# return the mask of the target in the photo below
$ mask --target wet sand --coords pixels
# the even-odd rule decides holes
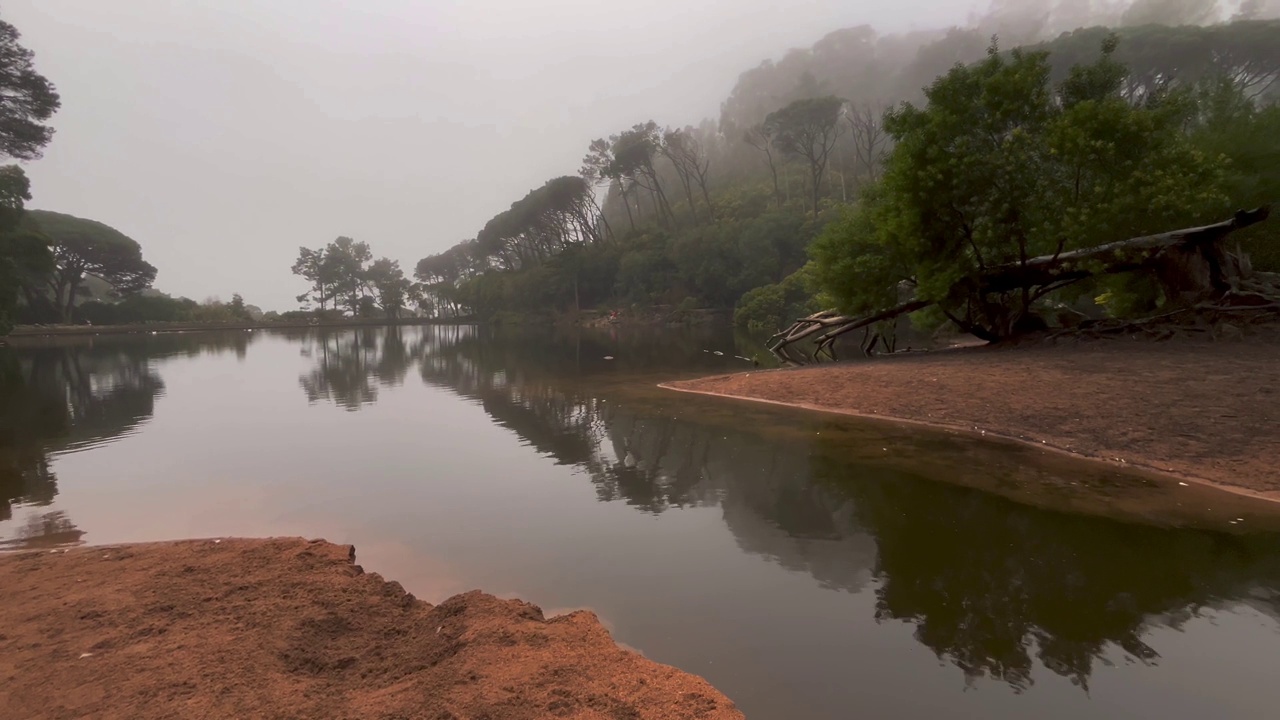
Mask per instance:
[[[733,704],[703,680],[618,647],[593,613],[581,611],[547,620],[535,605],[471,592],[432,607],[354,563],[354,548],[298,539],[211,540],[0,554],[0,718],[25,718],[404,718],[508,720],[530,718],[664,720],[677,718],[740,719]]]
[[[782,404],[801,408],[908,422],[1014,439],[1085,458],[1156,471],[1248,495],[1280,501],[1280,343],[1275,335],[1225,342],[1110,340],[1074,344],[967,348],[936,352],[904,354],[863,362],[743,373],[667,383],[669,389]]]

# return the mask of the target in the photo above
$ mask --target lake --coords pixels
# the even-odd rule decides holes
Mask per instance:
[[[581,608],[595,610],[620,643],[707,678],[753,718],[1269,718],[1280,708],[1280,526],[1271,507],[1223,493],[1068,460],[1031,448],[931,431],[669,392],[656,387],[661,380],[750,369],[751,342],[719,329],[501,333],[467,326],[376,329],[145,334],[21,341],[0,350],[0,549],[223,536],[301,535],[356,545],[359,562],[432,603],[471,588],[534,602],[550,614]]]

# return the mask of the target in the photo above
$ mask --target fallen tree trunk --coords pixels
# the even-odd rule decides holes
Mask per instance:
[[[1250,211],[1238,211],[1233,218],[1219,223],[1119,241],[1094,247],[1032,258],[1023,263],[1010,263],[991,268],[981,276],[981,283],[987,292],[1008,292],[1026,287],[1043,287],[1086,278],[1099,274],[1114,274],[1152,268],[1160,272],[1162,282],[1181,293],[1225,291],[1231,288],[1231,279],[1242,274],[1238,259],[1228,253],[1222,242],[1230,233],[1265,221],[1269,217],[1270,205]]]
[[[1245,259],[1226,250],[1223,241],[1230,233],[1265,221],[1269,217],[1270,205],[1253,210],[1237,212],[1231,219],[1218,223],[1123,240],[1094,247],[1031,258],[1025,261],[989,267],[981,276],[963,281],[977,286],[976,294],[982,296],[1038,288],[1037,296],[1097,275],[1153,270],[1169,296],[1190,304],[1208,298],[1231,298],[1240,304],[1261,306],[1280,301],[1280,283],[1268,273],[1251,273]],[[835,341],[850,332],[916,312],[937,303],[911,297],[892,307],[861,316],[849,317],[831,309],[795,321],[789,328],[769,338],[768,349],[785,364],[803,364],[807,361],[836,360]],[[798,344],[815,337],[817,343],[812,356],[807,355]]]

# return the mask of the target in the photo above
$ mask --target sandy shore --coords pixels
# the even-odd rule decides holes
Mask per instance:
[[[1153,470],[1243,493],[1280,501],[1280,342],[1268,337],[1228,342],[1177,341],[1164,343],[1122,340],[1051,346],[985,347],[901,355],[865,362],[736,374],[669,383],[664,388],[777,403],[817,410],[900,420],[1012,438],[1088,458]]]
[[[432,607],[355,564],[352,547],[298,539],[199,541],[0,554],[0,718],[374,718],[487,719],[552,718],[653,720],[678,718],[741,719],[733,704],[701,679],[619,648],[592,613],[578,612],[547,620],[536,606],[473,592]]]

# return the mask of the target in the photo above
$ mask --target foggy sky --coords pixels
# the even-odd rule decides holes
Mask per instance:
[[[238,292],[265,309],[292,310],[305,283],[289,273],[299,245],[317,246],[345,234],[370,243],[375,253],[398,259],[409,274],[418,259],[473,235],[490,217],[552,176],[576,172],[589,141],[648,119],[676,126],[715,116],[740,72],[839,28],[869,21],[885,31],[963,22],[972,0],[899,0],[889,3],[813,0],[652,0],[641,4],[592,0],[7,0],[0,15],[19,29],[41,72],[57,85],[64,107],[52,120],[57,132],[43,159],[26,165],[35,198],[30,206],[101,220],[141,242],[145,257],[160,269],[156,288],[199,300]]]

